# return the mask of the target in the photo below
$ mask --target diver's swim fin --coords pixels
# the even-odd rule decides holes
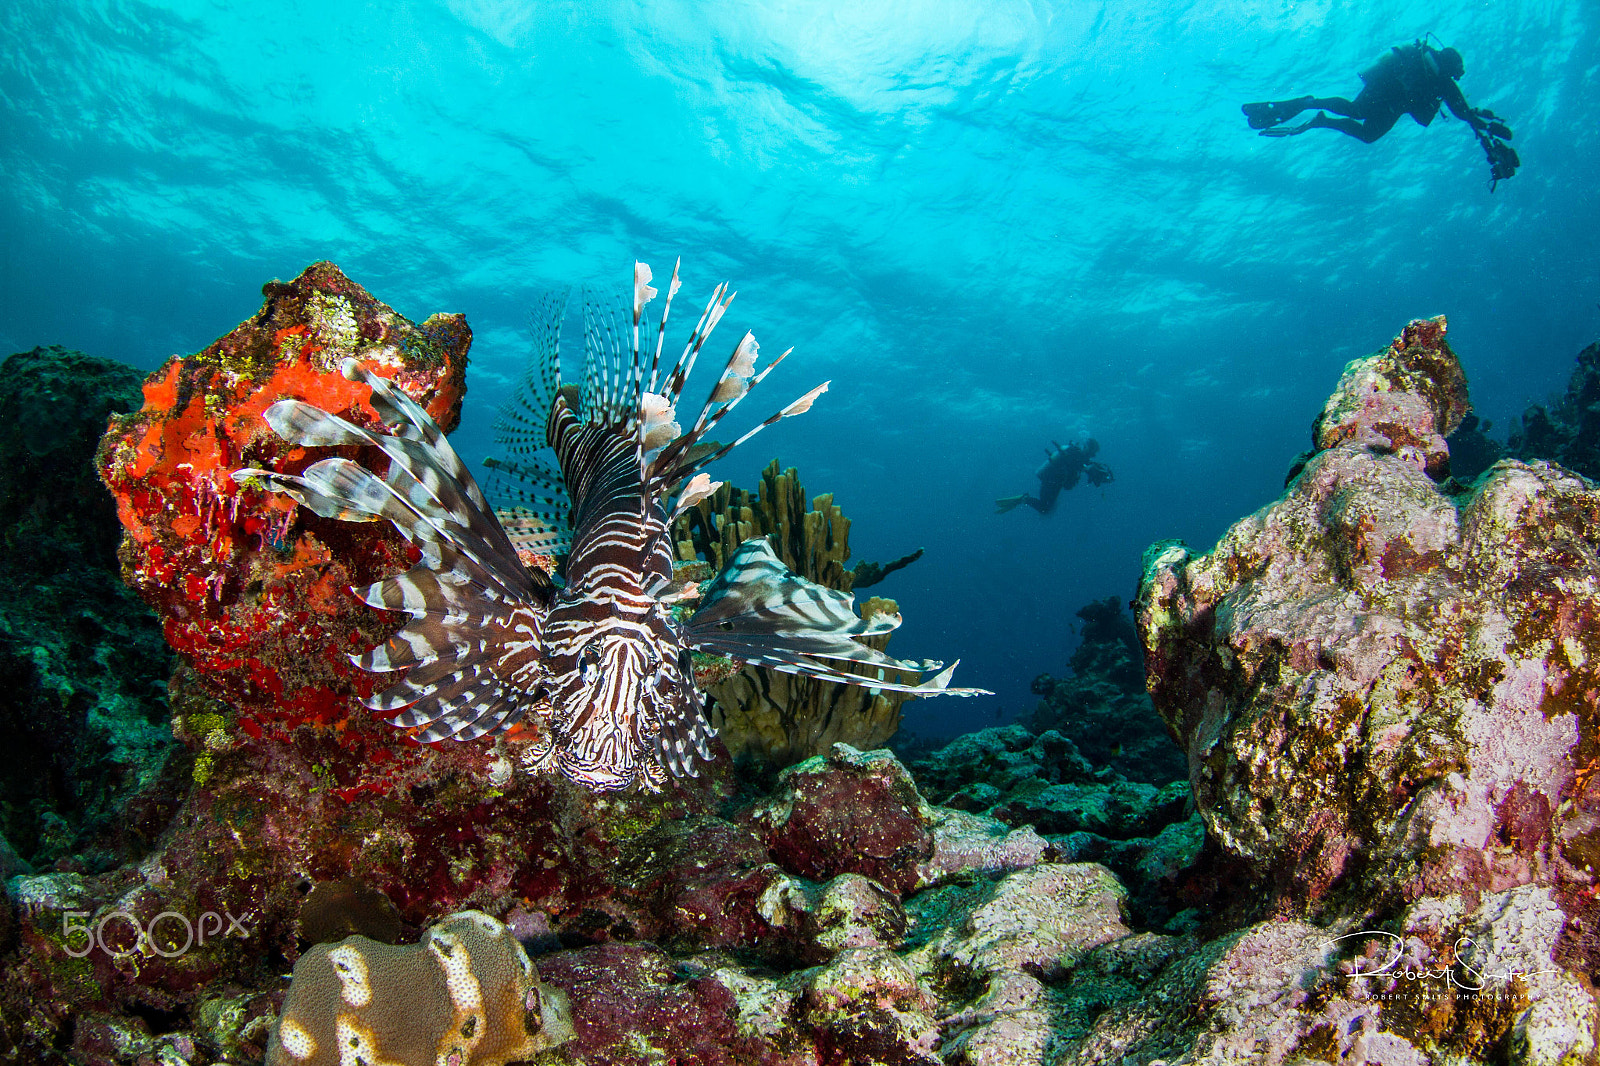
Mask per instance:
[[[1025,502],[1029,497],[1027,493],[1019,495],[996,500],[997,510],[997,514],[1002,513],[1006,513]]]
[[[1268,137],[1284,137],[1298,135],[1312,128],[1316,122],[1316,118],[1321,117],[1320,111],[1318,116],[1303,123],[1290,127],[1279,126],[1260,130],[1258,135]]]
[[[1244,103],[1241,108],[1251,129],[1264,130],[1276,126],[1304,110],[1314,98],[1306,96],[1294,100],[1286,101]]]

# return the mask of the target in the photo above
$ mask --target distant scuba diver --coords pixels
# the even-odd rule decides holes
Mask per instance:
[[[1286,101],[1247,103],[1241,106],[1250,126],[1268,137],[1293,136],[1319,127],[1337,130],[1370,144],[1386,134],[1404,114],[1410,114],[1419,125],[1430,126],[1442,102],[1454,115],[1468,123],[1486,154],[1491,168],[1490,191],[1501,180],[1509,179],[1521,164],[1516,152],[1506,142],[1513,137],[1511,129],[1490,110],[1471,108],[1456,82],[1465,71],[1461,53],[1453,48],[1436,49],[1421,39],[1409,45],[1395,46],[1359,75],[1365,85],[1353,101],[1340,97],[1319,98],[1309,95]],[[1307,109],[1318,109],[1318,114],[1297,126],[1281,125]],[[1330,117],[1322,112],[1332,112],[1339,117]]]
[[[1114,477],[1110,469],[1092,458],[1098,453],[1099,445],[1092,437],[1081,444],[1074,444],[1065,448],[1054,440],[1046,450],[1047,460],[1035,471],[1041,486],[1041,496],[1036,498],[1026,493],[997,500],[997,513],[1005,513],[1025,503],[1042,515],[1052,511],[1061,492],[1073,488],[1083,476],[1090,484],[1098,486],[1111,482]]]

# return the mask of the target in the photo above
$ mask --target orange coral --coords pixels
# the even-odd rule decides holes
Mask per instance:
[[[241,466],[266,465],[294,473],[321,456],[284,445],[264,422],[263,411],[282,398],[300,398],[367,426],[380,424],[366,388],[335,372],[340,361],[351,356],[394,380],[447,428],[458,419],[470,333],[460,315],[436,315],[419,327],[405,320],[327,263],[318,263],[287,285],[267,285],[267,302],[257,315],[194,356],[172,358],[146,380],[141,411],[113,419],[98,455],[100,473],[114,494],[125,530],[124,576],[160,614],[168,640],[194,668],[205,691],[239,709],[247,736],[287,738],[296,729],[329,730],[359,722],[338,737],[351,756],[336,774],[342,796],[383,788],[386,770],[408,743],[359,705],[382,682],[353,667],[345,657],[386,637],[384,617],[351,597],[348,588],[406,568],[416,552],[385,524],[336,524],[299,511],[284,497],[235,485],[230,474]]]

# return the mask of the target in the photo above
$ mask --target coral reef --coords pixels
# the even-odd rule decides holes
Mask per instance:
[[[354,1061],[419,1066],[498,1066],[528,1058],[573,1038],[570,1010],[565,994],[542,984],[522,947],[506,926],[479,911],[450,914],[429,929],[418,944],[396,948],[358,935],[308,952],[297,961],[280,1018],[266,1048],[266,1066],[333,1066]]]
[[[1137,613],[1156,707],[1185,745],[1198,809],[1219,845],[1245,862],[1283,908],[1317,915],[1438,914],[1432,925],[1399,918],[1408,949],[1450,963],[1455,935],[1494,918],[1470,919],[1495,895],[1534,892],[1550,904],[1543,933],[1518,923],[1514,968],[1550,969],[1549,982],[1521,985],[1533,1005],[1511,1013],[1523,1043],[1584,1057],[1594,1054],[1594,1004],[1582,987],[1597,963],[1592,855],[1600,618],[1599,489],[1549,462],[1500,461],[1468,489],[1444,478],[1450,466],[1443,440],[1466,412],[1465,379],[1437,320],[1412,322],[1387,349],[1350,365],[1315,428],[1316,452],[1279,501],[1234,525],[1210,552],[1199,556],[1178,545],[1156,545],[1148,554]],[[1373,1004],[1372,1027],[1398,1034],[1405,1016]]]
[[[299,885],[358,876],[393,900],[410,935],[437,915],[472,907],[517,905],[541,918],[545,933],[581,942],[647,935],[691,945],[746,941],[767,931],[757,901],[778,872],[748,833],[744,850],[723,847],[734,827],[711,816],[726,789],[716,776],[654,799],[607,802],[552,780],[513,772],[526,732],[492,745],[419,746],[358,703],[376,683],[344,657],[382,638],[393,623],[349,595],[347,585],[402,568],[409,547],[384,526],[329,522],[232,483],[229,471],[283,449],[258,414],[283,394],[301,395],[360,420],[365,393],[327,369],[349,354],[384,369],[448,424],[459,401],[468,334],[458,316],[438,316],[415,328],[327,264],[315,265],[291,283],[269,285],[263,311],[203,352],[170,362],[147,379],[142,410],[114,418],[98,457],[126,531],[121,552],[125,577],[153,606],[181,660],[168,685],[172,722],[145,722],[161,750],[181,754],[164,777],[172,802],[145,812],[129,800],[120,825],[142,848],[112,853],[142,860],[117,866],[111,860],[34,874],[25,861],[40,851],[23,832],[7,892],[18,905],[17,946],[0,979],[0,1012],[7,1040],[38,1049],[58,1046],[73,1017],[143,1010],[197,1020],[206,1003],[267,987],[298,954]],[[168,958],[143,931],[169,913],[198,930],[221,914],[236,916],[245,935],[211,935]],[[19,722],[38,721],[55,697],[20,692]],[[224,1042],[245,1046],[265,1036],[242,1021]],[[116,934],[105,946],[83,938],[104,925]],[[183,940],[183,922],[168,917],[162,931]],[[257,1014],[248,996],[228,1017]],[[682,912],[692,906],[703,918],[683,929]],[[108,507],[101,538],[116,543]],[[123,744],[144,733],[118,724]],[[283,455],[289,469],[311,457]]]
[[[1080,644],[1070,659],[1071,676],[1060,678],[1040,674],[1032,683],[1032,691],[1041,698],[1027,725],[1037,734],[1055,730],[1066,736],[1093,765],[1110,767],[1130,779],[1162,785],[1186,776],[1185,761],[1163,720],[1156,714],[1145,687],[1142,649],[1136,629],[1116,596],[1081,607],[1075,615],[1083,621]]]
[[[436,316],[420,328],[408,323],[325,263],[289,283],[268,285],[262,311],[200,354],[171,361],[146,380],[142,410],[113,418],[97,457],[126,533],[120,553],[124,576],[152,605],[180,660],[168,684],[175,765],[172,805],[150,824],[154,851],[107,869],[30,870],[25,856],[0,848],[8,868],[4,972],[0,979],[0,1043],[43,1061],[120,1062],[161,1054],[174,1039],[191,1043],[185,1062],[262,1056],[281,974],[316,940],[356,928],[390,938],[396,916],[369,905],[378,893],[394,902],[402,944],[442,913],[484,908],[547,948],[651,939],[677,953],[730,949],[782,965],[826,963],[841,951],[897,945],[905,923],[897,894],[861,874],[784,871],[748,825],[718,815],[730,791],[725,758],[706,776],[659,796],[599,797],[563,782],[512,771],[531,737],[517,733],[491,745],[418,746],[358,704],[371,683],[344,656],[381,638],[393,622],[350,597],[345,587],[404,565],[409,549],[381,526],[327,522],[244,485],[230,491],[229,470],[264,460],[290,471],[312,458],[284,447],[261,423],[260,411],[283,395],[298,395],[357,421],[373,417],[344,378],[326,371],[346,355],[379,367],[447,423],[458,401],[468,334],[459,318]],[[953,822],[917,803],[925,846],[903,857],[935,879],[1038,861],[1043,844],[987,820]],[[861,797],[834,790],[869,823],[868,803],[900,804],[863,780]]]
[[[1507,454],[1524,460],[1547,459],[1593,480],[1600,480],[1600,341],[1583,348],[1576,358],[1576,365],[1564,394],[1553,406],[1533,405],[1522,415],[1520,429],[1513,430],[1506,448]]]
[[[405,567],[413,549],[385,523],[356,524],[321,519],[280,497],[234,484],[230,474],[242,466],[274,465],[297,471],[313,457],[283,444],[262,421],[261,411],[288,395],[373,424],[366,386],[347,381],[336,371],[342,359],[354,357],[401,384],[447,429],[454,425],[461,399],[470,333],[460,315],[438,315],[415,327],[328,264],[319,262],[288,284],[267,284],[260,313],[194,356],[172,358],[146,381],[141,411],[114,420],[97,457],[126,532],[122,549],[124,579],[158,612],[168,641],[193,670],[185,677],[193,694],[224,700],[231,710],[223,738],[208,719],[186,723],[192,741],[204,737],[196,775],[210,774],[227,746],[238,737],[297,740],[309,763],[323,760],[346,796],[383,789],[391,764],[416,758],[359,704],[378,684],[345,657],[384,639],[393,624],[346,592],[350,585],[373,581]]]
[[[1174,906],[1175,879],[1197,861],[1205,830],[1193,813],[1187,780],[1171,780],[1161,786],[1127,779],[1111,767],[1095,767],[1068,738],[1051,729],[1036,735],[1018,724],[967,734],[910,767],[916,778],[943,806],[980,815],[1009,826],[1036,831],[1058,859],[1099,862],[1112,869],[1130,890],[1132,912],[1142,924],[1161,927],[1187,906]]]
[[[732,755],[779,767],[829,751],[836,742],[870,750],[887,742],[898,729],[904,696],[831,683],[756,667],[747,667],[708,688],[713,701],[710,719]],[[794,467],[781,472],[776,459],[763,471],[761,488],[753,493],[726,484],[685,514],[674,527],[677,559],[687,563],[702,559],[717,572],[742,542],[765,535],[784,564],[805,578],[843,592],[851,591],[855,573],[843,565],[850,555],[848,543],[849,521],[826,493],[808,503]],[[862,618],[898,612],[894,601],[874,597],[861,606]],[[896,561],[875,575],[875,579],[910,562],[915,556]],[[861,638],[882,651],[889,637]]]
[[[360,421],[372,415],[327,365],[357,353],[447,418],[459,398],[467,329],[446,315],[413,327],[324,263],[268,291],[264,310],[220,342],[149,377],[143,411],[115,418],[98,457],[127,532],[120,560],[181,654],[168,686],[171,737],[153,682],[136,712],[107,725],[116,694],[78,678],[72,703],[35,687],[10,694],[18,719],[76,727],[90,773],[111,764],[82,737],[147,738],[144,760],[92,787],[109,816],[82,815],[48,847],[13,799],[0,843],[0,1058],[44,1066],[203,1066],[355,1060],[632,1066],[667,1062],[775,1066],[1053,1066],[1081,1063],[1578,1063],[1595,1059],[1597,729],[1600,489],[1550,463],[1501,460],[1468,486],[1446,443],[1467,409],[1465,383],[1438,321],[1413,323],[1390,348],[1350,366],[1316,426],[1315,448],[1278,501],[1238,523],[1204,556],[1164,543],[1147,556],[1133,646],[1119,603],[1090,604],[1070,679],[1042,679],[1038,731],[1015,725],[968,735],[912,763],[812,734],[804,761],[738,786],[725,759],[660,795],[596,794],[563,781],[514,772],[527,731],[488,744],[421,746],[358,705],[369,681],[343,659],[394,624],[342,588],[404,564],[409,550],[382,527],[326,522],[224,480],[236,464],[306,462],[262,430],[258,411],[288,392]],[[715,558],[748,532],[778,533],[790,560],[848,587],[843,519],[773,467],[759,497],[726,493],[700,514],[678,554]],[[46,572],[108,574],[112,519],[82,470],[89,432],[30,475],[42,486],[76,477],[81,531]],[[1116,727],[1141,706],[1141,649],[1155,709],[1181,746],[1183,781]],[[59,678],[135,630],[66,627],[45,661]],[[7,544],[24,543],[43,487],[1,484]],[[90,365],[32,353],[48,366],[94,381]],[[115,411],[78,397],[62,417]],[[116,817],[139,829],[123,838],[100,828]],[[8,767],[8,800],[31,771]]]
[[[0,879],[63,865],[79,872],[98,872],[143,855],[167,822],[180,797],[187,759],[166,728],[165,686],[172,660],[153,615],[118,580],[114,502],[94,474],[93,456],[108,415],[138,407],[140,374],[130,367],[54,346],[15,354],[0,364],[0,718],[11,756],[0,786]]]

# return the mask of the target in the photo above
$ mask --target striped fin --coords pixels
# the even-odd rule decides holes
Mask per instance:
[[[408,613],[412,618],[384,643],[350,659],[362,669],[376,673],[396,671],[404,676],[365,703],[372,709],[394,714],[393,724],[418,730],[417,740],[471,739],[508,728],[530,712],[547,713],[541,627],[555,589],[543,573],[525,568],[483,494],[427,411],[385,380],[347,359],[342,368],[346,378],[365,381],[372,390],[371,403],[390,432],[371,431],[299,400],[282,400],[263,412],[268,425],[287,442],[309,448],[364,446],[380,449],[390,461],[381,477],[348,457],[324,457],[295,476],[253,468],[234,472],[236,482],[259,479],[271,491],[283,492],[323,517],[360,521],[386,520],[422,551],[422,563],[412,570],[351,591],[373,607]]]
[[[562,389],[560,366],[560,341],[565,310],[565,295],[550,295],[541,300],[530,317],[534,348],[525,375],[509,400],[499,408],[494,426],[496,440],[509,458],[486,458],[483,463],[493,471],[488,487],[498,502],[515,517],[508,534],[515,547],[564,555],[571,548],[571,499],[567,479],[559,465],[542,457],[549,445],[549,420]]]
[[[327,495],[306,482],[303,478],[257,468],[244,468],[234,472],[233,477],[236,482],[242,483],[252,479],[259,481],[269,491],[288,495],[321,517],[349,521],[379,521],[379,515],[352,508],[343,500]]]
[[[862,619],[855,613],[851,596],[806,580],[785,567],[764,537],[742,543],[721,573],[706,587],[700,607],[684,626],[685,642],[703,651],[786,672],[910,695],[988,695],[985,689],[948,687],[955,663],[919,685],[893,680],[891,675],[939,670],[941,663],[897,660],[853,638],[886,634],[900,625],[899,615]],[[843,662],[877,668],[870,677],[847,672],[828,663]]]
[[[703,705],[691,708],[691,713],[665,716],[655,740],[657,761],[675,777],[697,777],[696,758],[708,761],[714,757],[709,742],[718,734],[709,723]],[[690,671],[685,669],[684,676],[692,676]]]
[[[492,515],[480,490],[426,410],[382,379],[348,358],[341,366],[345,378],[365,381],[372,389],[372,404],[382,417],[393,420],[394,433],[371,432],[299,400],[283,400],[269,407],[262,416],[282,439],[303,447],[363,445],[379,448],[392,460],[382,481],[349,460],[326,460],[304,471],[299,479],[256,470],[235,472],[236,482],[252,476],[261,477],[323,516],[362,520],[353,514],[331,513],[330,497],[358,514],[387,518],[426,553],[434,555],[436,542],[448,539],[492,572],[492,559],[515,556],[515,550]],[[397,509],[388,496],[405,504]]]
[[[489,487],[502,504],[526,508],[553,525],[561,519],[577,533],[581,512],[596,513],[632,494],[637,508],[665,500],[682,484],[767,426],[807,410],[828,385],[818,386],[726,445],[704,445],[703,440],[790,353],[786,351],[757,371],[758,343],[750,332],[739,339],[688,432],[677,421],[677,406],[700,355],[735,297],[726,282],[715,287],[675,362],[668,368],[662,362],[667,317],[681,283],[676,263],[651,345],[648,306],[659,294],[649,265],[635,262],[631,304],[616,307],[587,297],[583,306],[585,369],[579,388],[562,389],[559,367],[560,322],[564,314],[560,300],[548,299],[536,313],[534,367],[496,423],[497,437],[510,458],[485,460],[497,475]],[[554,470],[535,457],[545,443],[556,449],[568,498],[563,500]],[[637,464],[637,483],[625,486],[617,480],[624,457]],[[618,492],[618,498],[599,501],[578,498],[601,487]]]

